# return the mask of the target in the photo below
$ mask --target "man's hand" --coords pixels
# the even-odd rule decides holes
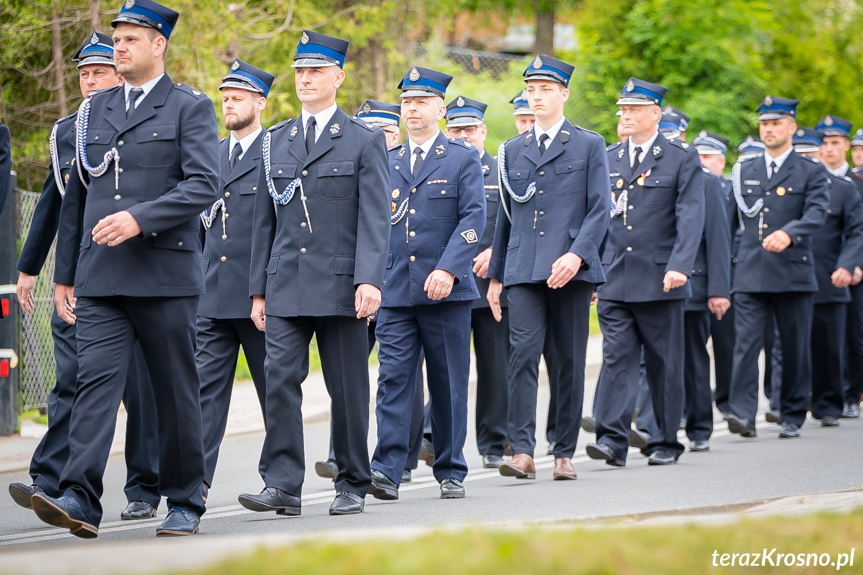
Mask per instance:
[[[774,253],[780,253],[793,243],[790,236],[786,231],[778,230],[765,237],[762,243],[763,248]]]
[[[23,311],[28,314],[33,312],[35,308],[35,300],[33,295],[33,291],[35,287],[36,277],[22,272],[19,276],[17,283],[17,297]]]
[[[675,289],[684,286],[688,280],[688,276],[676,271],[670,270],[665,273],[663,281],[663,291],[667,294],[671,289]]]
[[[725,313],[727,312],[731,305],[731,301],[727,298],[714,296],[715,297],[709,297],[707,303],[709,311],[715,316],[717,320],[721,320]]]
[[[855,266],[852,280],[851,285],[855,286],[859,284],[863,281],[863,270],[859,266]]]
[[[568,252],[556,260],[552,266],[552,272],[547,281],[548,288],[556,289],[561,288],[567,283],[576,275],[582,264],[582,258],[575,254]]]
[[[74,295],[74,286],[63,284],[56,284],[54,297],[55,307],[59,317],[69,324],[74,325],[77,319],[74,313],[76,303],[76,299]]]
[[[259,331],[266,331],[266,326],[265,322],[266,318],[265,313],[265,296],[261,295],[255,295],[253,298],[253,302],[251,316],[253,322]]]
[[[99,221],[92,231],[93,240],[98,244],[107,244],[111,247],[118,245],[128,239],[141,234],[141,229],[134,217],[127,211],[121,211],[108,216]]]
[[[487,279],[487,273],[492,253],[492,248],[488,248],[481,252],[473,259],[474,265],[472,269],[473,273],[483,279]]]
[[[381,302],[381,290],[375,286],[370,284],[361,284],[356,288],[355,301],[355,307],[358,319],[371,316],[378,310]]]
[[[847,287],[852,284],[853,277],[851,273],[847,270],[843,268],[837,268],[831,276],[831,280],[833,285],[838,288],[843,288]]]
[[[423,288],[427,293],[429,298],[436,301],[443,299],[449,296],[452,290],[454,283],[454,275],[447,271],[440,269],[435,269],[428,277]]]
[[[502,309],[500,303],[500,297],[503,287],[503,283],[496,279],[491,279],[487,295],[487,299],[490,305],[490,308],[496,321],[498,322],[502,321]]]
[[[597,305],[598,301],[598,292],[594,291],[591,296],[590,305],[593,306]]]

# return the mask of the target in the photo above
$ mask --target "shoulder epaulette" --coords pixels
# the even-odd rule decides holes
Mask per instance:
[[[182,83],[175,83],[174,87],[186,93],[191,95],[197,99],[199,99],[205,96],[201,91],[194,89],[189,86]]]
[[[708,174],[712,174],[712,172],[706,167],[702,166],[702,169],[704,173]]]
[[[58,119],[55,123],[55,124],[59,125],[64,123],[69,120],[74,120],[77,116],[77,112],[68,115],[62,118]]]
[[[391,154],[396,155],[401,152],[401,151],[406,145],[407,144],[402,144],[394,147],[388,150],[388,154]]]
[[[738,159],[738,162],[744,162],[752,160],[756,158],[763,158],[763,152],[762,152],[757,153],[757,154]]]
[[[594,135],[598,136],[602,138],[602,137],[599,133],[582,127],[576,124],[572,123],[572,127],[577,130],[585,133]]]
[[[800,156],[811,162],[816,164],[820,164],[822,163],[818,160],[809,156],[802,156],[802,155]]]
[[[688,143],[684,141],[677,139],[672,139],[668,142],[684,150],[688,151],[692,148],[691,144]]]
[[[296,122],[297,118],[293,118],[286,120],[282,121],[274,125],[267,130],[269,132],[273,132],[280,129],[292,124]]]
[[[372,131],[376,128],[373,126],[371,126],[364,121],[356,118],[357,117],[348,116],[348,119],[353,123],[364,128],[369,131]]]
[[[468,149],[473,149],[474,147],[470,142],[464,139],[458,138],[449,138],[449,143],[456,144]]]
[[[616,142],[607,146],[606,149],[608,151],[612,151],[614,150],[622,144],[622,142]]]

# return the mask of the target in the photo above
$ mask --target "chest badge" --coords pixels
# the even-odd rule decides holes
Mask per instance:
[[[435,147],[435,151],[436,155],[440,156],[444,154],[446,149],[444,145],[443,144],[439,144]]]
[[[776,190],[777,195],[780,196],[784,196],[786,192],[785,188],[780,186]]]
[[[484,165],[482,166],[483,174],[487,174],[490,173],[490,166],[486,165]]]
[[[400,195],[400,189],[398,188],[396,188],[392,190],[392,199],[398,199]]]
[[[616,188],[620,189],[622,188],[624,184],[624,180],[621,178],[617,180],[616,185],[615,183]]]
[[[616,203],[616,195],[614,191],[612,191],[611,194],[612,203]]]

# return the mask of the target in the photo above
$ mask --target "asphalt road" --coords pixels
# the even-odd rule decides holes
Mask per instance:
[[[226,438],[199,538],[230,535],[264,535],[407,528],[581,519],[724,505],[785,496],[863,487],[863,420],[843,420],[840,427],[827,429],[810,420],[803,428],[801,439],[778,440],[778,426],[760,422],[758,439],[746,440],[728,434],[725,424],[718,424],[709,453],[685,453],[676,466],[649,468],[644,457],[633,451],[625,468],[613,468],[585,457],[583,447],[595,437],[582,432],[574,463],[580,478],[576,481],[551,481],[552,458],[544,455],[537,458],[537,481],[521,481],[500,477],[497,470],[482,470],[470,419],[466,455],[471,469],[466,482],[467,497],[462,500],[439,500],[439,487],[422,461],[412,483],[402,486],[400,501],[383,502],[367,497],[365,512],[360,516],[330,517],[327,510],[333,496],[332,483],[314,475],[313,463],[326,455],[328,422],[306,425],[306,474],[302,516],[293,518],[249,512],[236,503],[239,492],[258,492],[263,486],[256,470],[263,434],[251,434]],[[41,523],[34,514],[15,505],[4,491],[8,482],[26,480],[26,473],[0,474],[0,566],[5,553],[33,552],[67,546],[95,545]],[[153,543],[155,529],[165,514],[164,502],[156,519],[138,522],[119,521],[119,515],[126,503],[122,491],[125,469],[122,457],[112,457],[108,464],[103,501],[106,513],[97,542]],[[541,386],[539,429],[543,429],[547,391]],[[545,452],[545,440],[539,438],[537,455]],[[370,450],[376,432],[370,431]]]

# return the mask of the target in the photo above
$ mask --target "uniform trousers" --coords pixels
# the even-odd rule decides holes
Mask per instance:
[[[216,319],[198,316],[196,322],[197,344],[195,359],[201,385],[201,405],[203,424],[203,435],[206,471],[205,484],[212,486],[221,443],[225,433],[240,346],[242,346],[266,424],[266,381],[265,377],[266,339],[265,332],[259,331],[250,318]],[[259,461],[259,472],[264,476],[264,459]]]
[[[811,345],[812,349],[812,368],[811,411],[814,418],[821,419],[826,416],[840,418],[843,410],[843,378],[845,358],[846,321],[848,304],[844,303],[815,304],[813,317]]]
[[[136,338],[140,344],[149,374],[155,406],[159,452],[159,493],[168,498],[168,505],[186,507],[200,516],[206,511],[203,496],[204,465],[199,381],[194,359],[195,339],[195,320],[198,297],[112,297],[79,297],[77,302],[78,384],[72,407],[69,436],[70,455],[60,479],[60,492],[72,495],[97,526],[103,517],[100,499],[103,489],[102,481],[116,423],[116,413],[123,396]]]
[[[507,436],[513,454],[525,453],[533,456],[535,447],[538,366],[548,328],[553,338],[558,375],[555,420],[554,457],[573,457],[581,424],[590,305],[594,284],[573,280],[561,288],[552,290],[543,283],[514,285],[507,288],[509,308],[511,356],[509,370],[510,385]]]
[[[503,455],[507,436],[507,414],[509,398],[509,383],[508,370],[510,354],[509,329],[509,315],[508,308],[502,308],[502,319],[500,323],[495,320],[490,308],[474,308],[471,313],[471,323],[476,361],[477,379],[475,424],[478,451],[482,455]]]

